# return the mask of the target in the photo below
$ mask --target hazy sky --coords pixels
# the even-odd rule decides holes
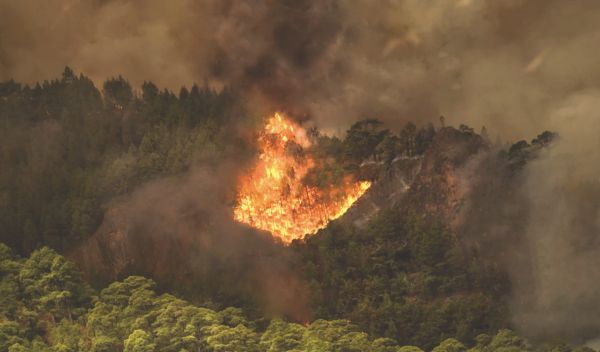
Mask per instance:
[[[442,113],[450,123],[467,123],[478,129],[485,124],[493,136],[501,131],[507,138],[530,137],[546,127],[548,115],[572,95],[598,88],[600,84],[600,63],[593,51],[600,39],[600,2],[593,0],[448,0],[440,1],[402,0],[249,1],[237,0],[174,1],[52,0],[0,0],[0,79],[12,78],[27,82],[57,77],[66,64],[90,76],[99,84],[107,77],[123,74],[136,86],[147,79],[177,91],[180,86],[207,80],[216,86],[231,84],[246,93],[250,105],[259,114],[281,107],[301,117],[310,116],[323,128],[343,131],[350,122],[362,117],[375,117],[399,125],[408,121],[437,121]]]

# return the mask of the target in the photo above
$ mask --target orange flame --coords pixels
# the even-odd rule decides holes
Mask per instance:
[[[250,173],[241,177],[239,185],[237,204],[234,210],[234,220],[271,232],[273,236],[278,237],[287,244],[296,239],[300,239],[309,234],[313,234],[326,226],[328,222],[341,216],[370,188],[372,182],[366,181],[355,182],[348,178],[343,179],[342,185],[324,190],[316,187],[304,185],[302,180],[309,170],[315,166],[315,161],[305,152],[311,145],[304,129],[280,113],[276,113],[269,118],[263,131],[258,139],[260,152],[258,160]]]

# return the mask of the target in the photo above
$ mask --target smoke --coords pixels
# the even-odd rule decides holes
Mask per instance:
[[[527,167],[524,188],[529,208],[529,218],[525,230],[525,240],[530,251],[532,272],[531,281],[521,283],[515,287],[515,295],[522,300],[514,302],[515,310],[514,320],[518,327],[532,335],[588,338],[597,337],[600,333],[600,309],[597,303],[600,298],[600,274],[597,269],[600,263],[600,143],[597,133],[600,127],[598,112],[600,108],[600,91],[590,91],[570,97],[556,109],[549,119],[551,126],[562,133],[560,140]]]
[[[307,288],[296,270],[295,257],[267,233],[255,230],[233,222],[230,205],[234,198],[234,186],[239,165],[229,162],[223,162],[213,167],[197,167],[185,174],[147,183],[129,195],[113,201],[101,226],[91,238],[69,255],[82,269],[90,281],[100,286],[130,275],[146,275],[156,280],[160,287],[180,294],[204,305],[217,299],[218,309],[228,305],[260,310],[268,315],[272,314],[283,315],[302,322],[311,318],[307,298]]]
[[[230,85],[245,93],[248,104],[258,115],[281,107],[300,118],[313,118],[321,128],[340,132],[358,118],[375,117],[397,126],[409,120],[432,121],[444,114],[448,122],[469,124],[477,128],[484,125],[493,133],[509,138],[530,136],[548,124],[549,104],[580,91],[597,87],[600,80],[600,68],[589,51],[600,38],[600,4],[593,0],[506,0],[496,1],[466,0],[425,2],[417,0],[383,0],[376,3],[367,0],[279,1],[212,0],[199,2],[189,0],[163,1],[64,1],[54,0],[43,2],[2,0],[0,6],[0,79],[12,78],[28,82],[52,78],[67,64],[100,82],[108,77],[123,74],[137,86],[146,79],[173,89],[205,80],[214,86]]]
[[[550,146],[532,153],[538,154],[519,171],[512,166],[507,167],[506,160],[495,150],[474,157],[463,173],[464,187],[467,193],[467,202],[464,207],[458,232],[469,246],[476,245],[481,258],[497,265],[508,274],[511,291],[508,301],[513,325],[518,331],[534,339],[563,338],[579,344],[600,336],[600,310],[597,303],[600,298],[600,275],[597,270],[600,260],[600,143],[597,135],[600,125],[600,91],[590,90],[567,97],[549,106],[548,127],[560,134]]]

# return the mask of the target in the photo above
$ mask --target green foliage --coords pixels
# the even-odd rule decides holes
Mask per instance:
[[[52,323],[67,317],[71,322],[86,312],[81,309],[91,302],[91,289],[83,281],[79,272],[72,263],[49,248],[45,247],[32,253],[30,257],[24,262],[19,273],[19,279],[25,298],[33,304],[29,307],[36,311],[49,313]]]
[[[20,290],[19,285],[18,274],[22,264],[13,253],[12,250],[0,242],[0,314],[7,317],[15,319],[18,308],[18,299]]]
[[[304,245],[295,247],[307,267],[302,270],[311,284],[313,307],[317,317],[327,319],[346,316],[368,334],[396,339],[401,345],[414,345],[430,350],[447,337],[455,337],[462,341],[469,341],[479,333],[495,330],[505,325],[505,312],[502,307],[500,294],[486,286],[484,282],[496,279],[493,272],[472,270],[476,266],[468,257],[461,256],[454,239],[447,232],[444,227],[434,221],[426,221],[420,217],[395,210],[379,213],[363,230],[333,224],[316,236],[309,238]]]
[[[328,320],[318,319],[305,326],[280,319],[272,319],[266,327],[248,318],[241,309],[232,307],[217,311],[195,306],[170,294],[157,294],[152,280],[139,276],[132,276],[111,284],[96,295],[80,278],[78,271],[63,257],[48,248],[38,250],[25,260],[18,258],[5,246],[0,244],[0,266],[3,281],[8,277],[16,283],[11,300],[3,300],[9,307],[0,306],[4,313],[0,314],[0,351],[76,352],[80,351],[103,352],[175,352],[188,351],[235,352],[239,351],[260,352],[308,351],[319,352],[423,352],[420,348],[408,345],[400,347],[394,339],[377,336],[361,330],[364,321],[356,319],[360,324],[341,319]],[[461,310],[480,312],[484,308],[459,296],[442,301],[418,302],[418,296],[406,297],[404,303],[396,304],[389,298],[394,292],[381,281],[375,292],[383,292],[380,308],[358,305],[369,312],[374,327],[383,328],[392,335],[398,335],[404,341],[417,341],[426,344],[437,336],[447,335],[449,330],[439,323],[455,326],[466,319]],[[470,352],[511,352],[534,351],[526,341],[509,330],[500,330],[493,336],[482,334],[477,336]],[[397,231],[411,229],[406,235],[421,233],[429,227],[419,222],[408,222],[407,228],[400,227],[386,216],[370,226],[390,238],[400,235]],[[431,352],[465,352],[467,348],[459,339],[446,338]],[[544,345],[536,352],[571,350],[564,344]],[[413,268],[425,268],[435,271],[439,265],[416,259]],[[409,294],[413,288],[409,285],[401,289],[403,295]],[[450,317],[458,317],[458,322],[449,322]],[[480,324],[474,316],[472,324]]]
[[[260,343],[262,350],[269,352],[287,351],[298,350],[302,344],[303,336],[305,332],[305,328],[299,324],[287,323],[279,319],[273,319],[266,330],[261,336]]]
[[[398,352],[422,352],[424,351],[415,346],[403,346],[398,349]]]
[[[107,352],[118,351],[121,349],[122,343],[118,338],[109,336],[96,336],[92,338],[91,347],[91,352]]]
[[[454,338],[450,338],[443,341],[431,351],[434,352],[466,352],[467,348],[460,342]]]
[[[0,244],[0,267],[1,273],[0,290],[7,294],[0,302],[0,351],[9,350],[49,351],[46,345],[39,337],[43,334],[46,340],[54,346],[54,351],[79,351],[86,346],[81,322],[85,320],[89,306],[93,298],[93,291],[81,278],[80,274],[73,264],[49,248],[45,247],[33,252],[28,259],[22,260],[13,255],[4,244]]]
[[[254,331],[241,324],[235,327],[231,327],[224,325],[213,325],[202,329],[203,334],[207,336],[205,339],[210,350],[216,352],[241,351],[256,352],[260,351],[259,344],[259,335]]]
[[[376,146],[382,141],[384,137],[389,131],[385,130],[385,131],[380,130],[381,122],[374,119],[367,119],[355,123],[347,132],[344,144],[345,157],[350,160],[357,162],[359,162],[373,155],[375,151]]]
[[[532,351],[531,346],[522,338],[518,336],[512,331],[504,329],[499,331],[496,335],[491,338],[486,335],[481,335],[476,338],[477,344],[474,348],[470,349],[471,352],[521,352]]]
[[[388,166],[398,157],[410,158],[422,155],[431,143],[436,133],[432,123],[419,129],[412,123],[407,123],[397,136],[389,130],[382,128],[382,123],[374,119],[367,119],[356,122],[347,132],[344,140],[338,144],[335,139],[319,138],[319,144],[323,144],[322,150],[327,151],[338,160],[344,160],[344,167],[348,169],[356,168],[360,164],[370,159]]]
[[[375,151],[376,153],[385,164],[390,164],[395,158],[398,154],[399,150],[398,151],[399,140],[397,137],[392,135],[388,133],[389,134],[385,134],[383,138],[379,144],[377,144]]]
[[[583,347],[578,347],[574,349],[573,348],[573,352],[595,352],[595,350],[591,348],[586,346],[581,346]]]
[[[68,66],[59,80],[47,81],[34,87],[22,86],[12,81],[0,82],[0,155],[0,229],[0,240],[24,254],[44,244],[59,250],[64,250],[93,234],[101,222],[105,203],[116,196],[132,191],[134,187],[148,180],[185,171],[194,163],[217,157],[236,142],[227,132],[229,118],[237,108],[234,95],[226,89],[218,93],[207,87],[193,87],[189,93],[177,97],[168,91],[159,91],[154,84],[147,82],[142,86],[142,96],[137,96],[128,81],[120,76],[105,82],[101,94],[90,79],[82,75],[78,76]]]
[[[20,337],[21,333],[21,328],[18,323],[10,321],[2,321],[0,324],[0,350],[7,350],[11,346],[23,343],[24,339]]]
[[[78,351],[87,349],[88,345],[87,341],[85,339],[85,330],[83,326],[77,323],[73,323],[63,319],[56,327],[49,329],[48,337],[48,341],[51,346],[53,346],[54,350],[63,351]]]
[[[259,322],[247,318],[242,309],[230,307],[219,311],[198,307],[169,294],[157,294],[153,280],[133,275],[96,293],[83,280],[73,264],[43,244],[63,251],[94,233],[101,222],[106,202],[152,179],[183,172],[197,163],[207,163],[244,150],[229,133],[231,117],[240,115],[235,95],[227,89],[217,93],[208,87],[182,88],[178,95],[145,81],[138,96],[127,80],[120,76],[105,82],[101,94],[90,79],[66,67],[61,78],[31,87],[9,81],[0,83],[0,191],[0,238],[21,253],[32,253],[28,259],[19,258],[5,245],[0,243],[0,351],[332,351],[419,352],[421,348],[438,352],[467,350],[463,342],[475,341],[474,352],[532,350],[527,342],[510,331],[497,329],[507,326],[501,286],[501,279],[474,259],[462,258],[457,241],[439,222],[395,209],[382,212],[363,229],[334,224],[304,243],[293,246],[303,260],[301,269],[311,286],[313,310],[317,320],[307,326],[278,319]],[[397,135],[384,128],[379,120],[369,119],[352,124],[344,139],[319,135],[316,130],[309,131],[315,147],[311,151],[317,164],[302,181],[321,188],[339,184],[346,177],[374,165],[383,170],[399,158],[417,158],[425,154],[436,133],[431,124],[420,128],[409,122]],[[530,143],[519,141],[508,150],[507,157],[518,168],[536,151],[550,143],[557,135],[545,131]],[[471,127],[460,126],[462,133],[473,134]],[[563,350],[563,344],[547,350]]]
[[[103,87],[103,91],[107,104],[114,108],[123,110],[133,99],[133,94],[131,86],[123,77],[119,76],[118,78],[109,80],[104,83]]]
[[[156,344],[152,343],[152,338],[148,333],[143,330],[138,330],[133,331],[127,338],[124,342],[124,352],[151,352],[155,351]]]

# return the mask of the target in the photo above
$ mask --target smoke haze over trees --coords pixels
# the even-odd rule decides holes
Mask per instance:
[[[62,259],[39,247],[49,246],[74,260],[95,288],[122,286],[129,275],[146,275],[158,282],[158,292],[171,291],[212,310],[211,317],[232,304],[249,315],[241,327],[220,316],[214,325],[194,327],[222,339],[237,333],[263,349],[270,333],[266,321],[275,315],[301,323],[319,318],[329,319],[314,329],[341,329],[366,346],[379,338],[394,338],[390,346],[413,344],[430,350],[449,337],[485,352],[511,341],[524,351],[531,346],[500,328],[510,327],[536,343],[557,337],[578,344],[600,337],[599,291],[600,175],[600,66],[593,49],[600,38],[600,3],[591,0],[401,1],[276,1],[57,1],[0,1],[0,239],[23,257],[38,249],[28,261],[2,249],[2,310],[0,336],[18,336],[10,342],[26,345],[38,336],[51,345],[61,336],[94,323],[94,293]],[[350,173],[383,185],[348,215],[311,238],[284,248],[267,234],[233,222],[229,212],[235,200],[236,180],[255,156],[254,136],[265,115],[282,109],[308,128],[315,143],[314,154],[325,161],[303,181],[324,186]],[[159,322],[114,338],[112,330],[101,336],[106,346],[164,346]],[[294,347],[311,343],[313,329],[274,321],[272,329],[289,332]],[[45,285],[43,270],[55,270],[68,279],[64,289]],[[168,296],[148,314],[160,314],[173,303],[183,311],[199,309]],[[136,277],[144,288],[140,294],[150,294],[152,283]],[[34,314],[46,325],[32,327]],[[353,326],[336,321],[351,318]],[[329,333],[315,332],[323,341]]]

